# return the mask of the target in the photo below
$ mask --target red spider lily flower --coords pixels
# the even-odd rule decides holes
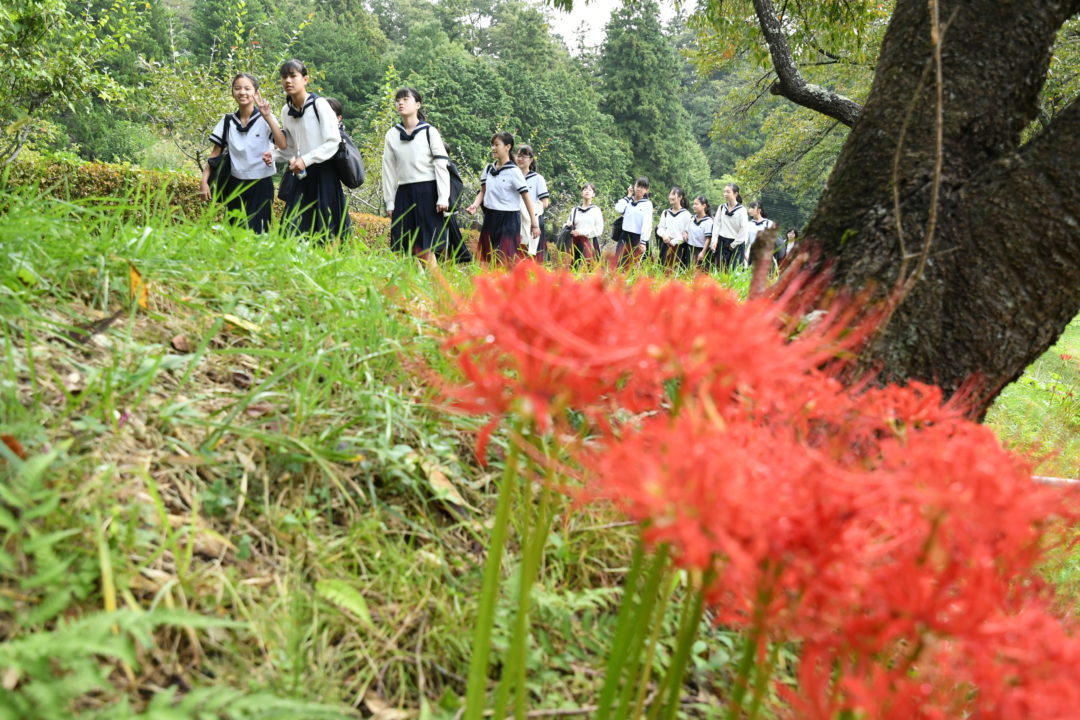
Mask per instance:
[[[440,383],[440,390],[456,411],[491,416],[495,424],[508,413],[516,412],[533,421],[543,432],[566,407],[586,407],[615,392],[642,361],[642,348],[636,340],[638,329],[628,318],[624,293],[605,287],[601,278],[578,280],[568,272],[552,273],[531,263],[523,263],[506,273],[494,273],[477,278],[473,295],[459,301],[459,308],[444,322],[451,331],[444,344],[464,377],[465,383]],[[483,436],[477,451],[483,457]]]

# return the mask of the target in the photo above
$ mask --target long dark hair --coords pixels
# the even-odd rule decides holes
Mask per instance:
[[[694,198],[696,200],[704,206],[704,210],[705,216],[710,216],[712,213],[712,209],[708,199],[704,195],[700,195]]]
[[[489,143],[494,143],[496,139],[500,140],[503,144],[508,146],[511,154],[513,153],[514,145],[514,137],[508,132],[503,131],[494,134]]]
[[[740,189],[738,185],[733,183],[728,184],[724,187],[730,187],[734,193],[736,198],[737,203],[742,203],[743,201],[742,197],[740,193]]]
[[[519,147],[517,151],[518,157],[523,155],[530,158],[529,171],[532,172],[537,172],[537,167],[536,156],[532,147],[526,144]]]
[[[760,201],[754,201],[749,204],[748,209],[759,209],[761,213],[762,218],[768,218],[764,207]]]
[[[395,102],[400,99],[410,96],[419,104],[423,103],[420,93],[415,89],[411,87],[403,87],[396,92],[394,98]],[[426,121],[426,117],[421,107],[417,112],[418,119]]]
[[[686,209],[687,207],[686,195],[684,190],[678,186],[673,186],[669,192],[669,194],[673,193],[676,194],[681,209]]]

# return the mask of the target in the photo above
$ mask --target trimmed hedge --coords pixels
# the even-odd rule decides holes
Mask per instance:
[[[5,187],[16,187],[33,184],[38,186],[46,193],[65,200],[92,198],[120,198],[141,197],[160,202],[174,209],[181,217],[196,218],[206,212],[207,205],[199,196],[199,178],[188,173],[173,171],[150,170],[129,164],[104,163],[28,156],[10,164],[0,176],[0,184]],[[369,240],[382,240],[385,244],[389,235],[390,221],[387,217],[366,213],[350,212],[355,231]],[[463,234],[470,245],[475,246],[479,233],[473,229],[463,229]],[[275,200],[276,215],[280,216],[284,204],[279,200]]]

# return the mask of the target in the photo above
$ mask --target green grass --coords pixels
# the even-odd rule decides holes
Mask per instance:
[[[1080,480],[1080,317],[1077,317],[1066,329],[1055,345],[1029,366],[1018,380],[1004,389],[988,412],[986,421],[999,435],[1007,446],[1029,454],[1036,460],[1036,471],[1041,475]]]
[[[238,692],[230,717],[349,717],[386,705],[450,719],[461,706],[489,520],[506,440],[497,436],[492,467],[482,470],[472,459],[473,422],[438,411],[419,365],[442,367],[441,351],[429,332],[429,312],[445,299],[443,290],[415,266],[360,237],[343,246],[318,247],[274,234],[259,238],[208,216],[196,222],[180,220],[153,198],[65,203],[23,190],[0,195],[0,329],[4,337],[0,379],[0,434],[17,439],[30,458],[25,464],[0,445],[0,637],[12,642],[45,643],[60,656],[71,647],[69,674],[25,672],[0,688],[0,718],[40,717],[40,709],[7,712],[12,698],[32,699],[29,687],[65,689],[70,717],[128,717],[125,703],[153,718],[153,703],[226,701],[207,693]],[[527,681],[534,708],[579,708],[594,702],[632,542],[631,532],[608,517],[577,511],[556,519],[535,601]],[[1075,321],[1060,344],[1003,394],[989,418],[1008,443],[1059,451],[1039,469],[1066,476],[1077,465],[1077,403],[1061,391],[1077,389],[1077,361],[1061,361],[1062,352],[1080,358],[1080,325]],[[80,649],[66,640],[83,628],[128,627],[131,619],[101,620],[100,610],[140,613],[159,607],[231,623],[172,620],[135,634],[135,651],[104,639],[96,680]],[[722,695],[738,652],[736,636],[710,626],[690,662],[700,697]],[[497,652],[509,642],[515,605],[511,583],[504,583],[492,633]],[[138,308],[128,291],[132,264],[148,284],[149,309]],[[276,715],[240,706],[270,693],[290,703]],[[1064,586],[1076,585],[1075,565],[1066,561],[1049,572]],[[445,268],[450,286],[465,286],[475,268]],[[503,578],[511,578],[521,558],[510,542]],[[670,640],[658,649],[658,663],[671,662]],[[727,279],[745,293],[745,272]],[[686,710],[709,718],[707,704]]]
[[[439,369],[442,353],[428,331],[430,310],[446,298],[415,265],[356,239],[345,246],[318,247],[274,234],[259,238],[209,217],[195,223],[176,219],[164,207],[140,201],[66,202],[43,199],[26,190],[0,196],[0,246],[10,261],[0,270],[0,330],[3,334],[0,434],[17,439],[31,459],[24,465],[4,447],[0,482],[13,483],[19,515],[0,519],[0,637],[25,640],[54,630],[62,638],[66,622],[104,610],[178,609],[239,622],[239,627],[200,629],[167,626],[113,682],[74,703],[101,709],[171,688],[233,688],[337,707],[346,715],[380,706],[416,708],[425,697],[432,717],[451,717],[460,705],[492,501],[489,485],[502,463],[481,470],[472,459],[474,421],[448,416],[432,406],[420,362]],[[630,552],[630,529],[594,530],[611,519],[579,513],[559,520],[535,641],[530,688],[543,708],[586,702],[599,678],[582,670],[595,666],[615,600],[610,588]],[[149,309],[139,308],[129,292],[131,265],[148,285]],[[497,613],[496,640],[508,637],[513,599],[505,596]],[[462,285],[476,269],[449,267],[449,284]],[[515,547],[508,548],[507,574],[518,561]]]

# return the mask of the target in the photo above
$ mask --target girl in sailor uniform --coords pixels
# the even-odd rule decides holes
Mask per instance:
[[[777,226],[774,222],[768,219],[763,206],[760,201],[754,201],[747,206],[749,218],[748,235],[744,257],[745,262],[749,263],[750,259],[750,251],[757,236],[761,231]]]
[[[657,228],[656,233],[660,240],[659,254],[661,264],[668,267],[674,264],[678,249],[685,242],[689,226],[691,222],[691,213],[686,208],[686,200],[685,191],[681,188],[676,186],[671,189],[668,196],[670,207],[662,212]]]
[[[248,227],[256,233],[266,233],[270,224],[274,190],[272,178],[274,174],[273,148],[284,149],[286,139],[266,100],[259,93],[257,80],[251,74],[239,73],[233,79],[231,86],[232,95],[238,106],[236,112],[226,115],[217,123],[209,138],[214,147],[209,157],[217,157],[227,150],[232,172],[218,192],[225,199],[228,211],[239,211],[247,220]],[[200,196],[207,201],[211,199],[210,166],[205,164],[200,185]]]
[[[635,262],[644,256],[653,225],[653,206],[651,200],[647,197],[649,185],[648,177],[639,177],[628,191],[626,196],[615,203],[615,210],[623,216],[622,230],[616,246],[614,264]]]
[[[432,267],[437,264],[434,250],[441,232],[449,220],[450,177],[448,167],[448,152],[439,131],[427,122],[422,111],[422,98],[414,88],[402,88],[396,92],[394,104],[401,120],[385,134],[382,162],[382,189],[388,215],[391,219],[391,247],[396,251],[414,255]]]
[[[591,183],[583,183],[581,190],[581,204],[572,210],[565,226],[570,228],[571,247],[567,249],[572,253],[573,262],[577,262],[582,258],[590,262],[600,257],[599,239],[604,233],[604,221],[601,209],[592,202],[596,194],[596,187]]]
[[[693,215],[687,234],[686,243],[679,248],[679,261],[685,267],[705,261],[706,249],[711,242],[713,231],[713,221],[710,204],[705,196],[697,196],[691,204]]]
[[[512,135],[504,131],[492,136],[491,147],[495,161],[484,168],[480,179],[481,187],[474,201],[466,210],[471,214],[475,214],[480,206],[484,206],[484,216],[478,247],[478,257],[483,264],[493,259],[501,264],[512,264],[521,252],[520,247],[523,242],[522,231],[521,209],[523,203],[531,223],[530,231],[533,238],[539,238],[539,224],[524,175],[510,158],[514,143]]]
[[[740,194],[738,185],[730,184],[724,186],[725,203],[717,210],[714,220],[714,233],[710,247],[714,253],[714,260],[718,267],[729,270],[742,261],[742,252],[748,236],[749,219]]]
[[[350,226],[345,197],[336,169],[330,160],[335,156],[341,141],[336,114],[325,99],[307,91],[308,74],[306,66],[301,61],[293,59],[286,62],[280,68],[281,84],[288,98],[281,112],[281,123],[288,144],[280,156],[287,164],[287,172],[294,174],[295,188],[285,196],[285,218],[295,233],[340,237]]]
[[[534,258],[539,262],[543,263],[546,257],[546,242],[544,219],[544,214],[550,203],[550,195],[545,178],[537,172],[536,155],[530,145],[523,145],[516,151],[515,162],[524,175],[534,210],[536,211],[540,232],[535,251]]]

